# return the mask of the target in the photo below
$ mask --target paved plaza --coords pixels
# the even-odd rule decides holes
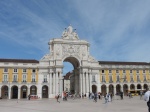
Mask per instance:
[[[62,99],[60,99],[60,103],[57,103],[55,99],[51,99],[33,100],[0,100],[0,111],[3,112],[148,112],[147,109],[146,102],[142,100],[137,96],[130,99],[128,97],[124,97],[124,99],[125,100],[115,99],[111,102],[106,103],[108,104],[104,104],[104,97],[102,100],[98,100],[98,102],[96,103],[92,101],[94,100],[84,99],[78,99],[72,100],[74,99],[68,99],[68,101],[62,101]]]

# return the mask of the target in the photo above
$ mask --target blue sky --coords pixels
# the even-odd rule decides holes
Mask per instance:
[[[60,38],[64,29],[70,24],[76,29],[80,39],[88,41],[91,45],[90,48],[90,52],[93,57],[99,61],[127,61],[150,62],[150,52],[149,48],[150,44],[150,0],[0,0],[0,58],[4,58],[35,59],[40,60],[44,54],[49,53],[48,46],[48,41],[53,38]]]

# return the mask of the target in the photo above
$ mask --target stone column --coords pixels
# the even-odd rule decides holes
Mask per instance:
[[[52,80],[52,73],[49,73],[49,98],[53,97],[51,96],[52,94],[53,83]]]
[[[83,72],[83,94],[85,94],[85,74]]]
[[[11,98],[11,87],[8,87],[8,94],[10,100]]]
[[[90,72],[89,77],[90,81],[89,79],[90,86],[90,92],[92,92],[92,76]]]
[[[30,87],[28,85],[27,90],[27,97],[30,93]]]
[[[100,81],[100,76],[101,75],[97,74],[97,89],[98,87],[97,92],[101,92]]]
[[[83,93],[82,88],[82,73],[80,73],[80,94],[82,99],[82,91]]]
[[[56,72],[55,76],[56,74],[56,80],[55,78],[56,84],[56,92],[54,93],[58,94],[58,90],[59,86],[58,88],[59,84],[58,77],[58,72]]]
[[[55,79],[56,80],[55,76],[56,78],[56,74],[54,72],[53,77],[53,94],[56,95],[56,90],[55,92],[56,86],[55,88],[56,83]]]
[[[109,93],[109,86],[106,86],[107,90],[106,89],[106,93]]]
[[[20,99],[20,93],[21,95],[20,90],[22,88],[18,87],[18,99]]]
[[[2,97],[1,91],[2,87],[0,87],[0,97]]]
[[[86,75],[86,93],[89,93],[89,77],[87,72]]]

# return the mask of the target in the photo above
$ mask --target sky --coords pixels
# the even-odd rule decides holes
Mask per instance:
[[[67,27],[71,24],[73,28],[77,29],[77,32],[80,39],[88,41],[90,44],[90,53],[96,60],[101,61],[115,61],[146,62],[150,62],[150,52],[149,48],[150,44],[150,0],[0,0],[0,58],[27,59],[33,59],[40,60],[44,55],[49,53],[48,44],[49,40],[53,38],[61,38],[62,33],[66,27]]]

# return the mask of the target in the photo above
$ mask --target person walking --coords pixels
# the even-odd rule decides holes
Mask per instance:
[[[105,105],[108,101],[108,94],[106,93],[104,97],[105,97]]]
[[[56,97],[57,102],[61,103],[60,102],[59,99],[60,95],[58,94]]]
[[[140,99],[142,99],[143,92],[141,90],[140,93]]]
[[[144,95],[144,99],[147,103],[148,108],[148,112],[150,112],[150,91],[148,90]]]
[[[29,93],[28,98],[29,101],[31,97]]]

